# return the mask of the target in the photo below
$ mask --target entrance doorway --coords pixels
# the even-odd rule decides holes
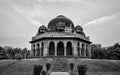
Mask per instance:
[[[55,55],[55,46],[54,42],[50,42],[49,47],[49,55],[51,56]]]
[[[73,43],[69,42],[67,44],[66,52],[67,56],[71,56],[73,54],[72,51],[72,44]]]
[[[64,46],[63,42],[59,42],[57,45],[57,56],[64,56]]]

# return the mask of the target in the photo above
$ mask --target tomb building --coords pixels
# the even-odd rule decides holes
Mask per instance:
[[[83,30],[82,26],[78,25],[75,26],[73,22],[68,18],[62,15],[60,15],[50,21],[47,26],[43,25],[38,28],[38,31],[36,35],[32,37],[32,40],[30,41],[31,45],[31,57],[36,57],[40,58],[45,57],[53,58],[56,57],[73,58],[75,57],[80,58],[84,57],[85,58],[90,58],[91,56],[91,50],[90,46],[91,42],[89,38],[90,37],[87,37]]]

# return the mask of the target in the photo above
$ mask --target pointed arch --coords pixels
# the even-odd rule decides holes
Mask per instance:
[[[77,46],[78,57],[79,55],[80,57],[80,43],[78,41]]]
[[[66,49],[67,47],[66,51],[66,55],[69,55],[67,56],[72,55],[73,55],[72,44],[70,41],[68,43],[67,41],[67,45]]]
[[[43,56],[44,50],[44,43],[42,41],[41,46],[41,56]]]
[[[57,55],[59,56],[63,56],[64,54],[64,43],[60,41],[59,43],[58,41],[57,48]]]
[[[55,55],[55,45],[53,41],[52,40],[49,44],[49,55],[51,56]]]
[[[37,56],[40,56],[40,46],[38,42],[37,47]]]
[[[82,44],[81,51],[81,55],[84,56],[84,44]]]

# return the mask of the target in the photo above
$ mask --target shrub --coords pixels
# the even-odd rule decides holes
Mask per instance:
[[[42,65],[34,65],[33,74],[34,75],[40,75],[41,71],[42,71],[43,67]]]
[[[18,53],[17,54],[16,52],[15,57],[17,60],[21,60],[23,58],[22,54]]]

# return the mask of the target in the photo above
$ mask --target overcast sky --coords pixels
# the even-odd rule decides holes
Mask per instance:
[[[120,42],[120,0],[0,0],[0,45],[3,46],[7,46],[18,47],[22,48],[26,47],[30,49],[30,44],[29,42],[33,36],[37,33],[39,26],[44,25],[48,26],[47,25],[49,21],[59,15],[63,15],[69,18],[73,21],[74,25],[79,25],[83,26],[85,32],[87,36],[90,36],[90,38],[93,43],[102,44],[102,46],[108,46],[112,45],[117,42]]]

